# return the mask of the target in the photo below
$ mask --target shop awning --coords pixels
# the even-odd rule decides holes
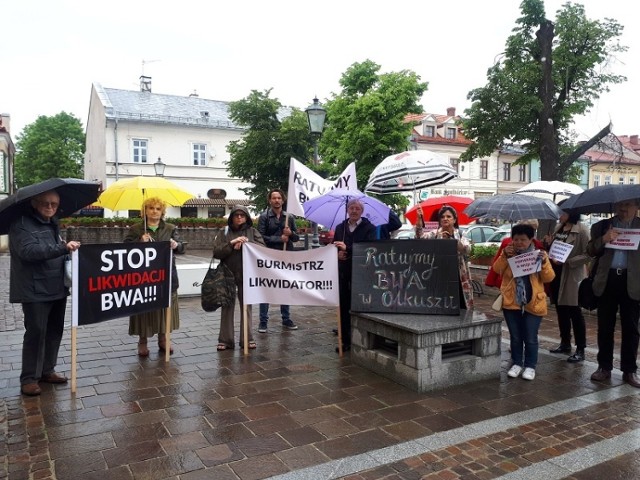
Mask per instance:
[[[252,205],[251,201],[246,199],[220,199],[198,198],[193,198],[186,201],[183,206],[187,207],[191,206],[200,207],[220,206],[231,207],[235,205],[249,206]]]

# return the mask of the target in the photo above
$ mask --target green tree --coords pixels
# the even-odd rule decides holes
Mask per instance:
[[[246,194],[252,198],[258,207],[267,207],[266,195],[270,188],[280,188],[286,192],[288,188],[289,167],[291,156],[304,163],[312,157],[312,144],[305,113],[297,109],[284,109],[278,99],[270,98],[271,89],[260,92],[253,90],[248,97],[229,104],[229,115],[234,122],[247,128],[246,132],[240,140],[230,142],[227,149],[231,157],[228,168],[231,175],[253,185],[244,189]]]
[[[406,150],[413,125],[403,121],[408,113],[422,113],[422,106],[418,103],[429,85],[413,72],[405,69],[399,72],[379,73],[381,67],[370,60],[351,65],[339,80],[343,91],[335,95],[326,103],[327,118],[319,149],[323,159],[322,163],[332,176],[342,172],[347,165],[355,160],[359,189],[364,189],[369,176],[375,167],[387,156]],[[384,201],[393,205],[406,205],[406,198],[399,196],[385,196]]]
[[[507,38],[505,54],[488,70],[486,86],[471,91],[467,97],[473,102],[462,121],[465,136],[475,142],[461,157],[464,162],[489,155],[506,142],[521,144],[527,152],[518,162],[526,163],[535,158],[540,158],[542,180],[563,180],[571,176],[571,166],[582,154],[610,132],[610,126],[606,126],[591,139],[577,148],[560,148],[572,145],[569,128],[574,117],[588,112],[602,93],[609,91],[609,85],[623,82],[627,78],[610,72],[609,63],[613,54],[627,50],[619,42],[623,27],[613,19],[588,20],[582,5],[567,3],[557,11],[555,23],[546,18],[543,0],[523,0],[521,4],[521,16],[517,21],[512,35]]]
[[[64,178],[83,178],[85,142],[85,135],[81,121],[68,113],[62,112],[54,116],[39,116],[34,123],[27,125],[21,133],[16,137],[15,180],[18,187],[26,186],[55,177]]]

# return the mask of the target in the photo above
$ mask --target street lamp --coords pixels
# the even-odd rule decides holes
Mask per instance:
[[[164,176],[164,173],[166,165],[161,161],[161,157],[158,157],[157,161],[154,163],[154,167],[156,176],[160,176],[160,177]]]
[[[319,163],[318,142],[323,130],[326,116],[326,110],[320,105],[317,96],[313,100],[313,104],[308,107],[305,111],[307,115],[309,127],[309,130],[314,140],[314,149],[313,162],[316,167]],[[320,247],[317,224],[313,221],[312,225],[313,229],[311,248],[316,248]]]

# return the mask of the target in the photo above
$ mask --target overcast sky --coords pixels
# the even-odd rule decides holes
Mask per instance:
[[[380,65],[382,72],[412,70],[430,85],[421,102],[426,112],[445,114],[447,107],[455,107],[460,115],[468,107],[467,92],[485,84],[487,69],[502,50],[520,12],[520,0],[462,0],[447,2],[375,2],[360,0],[326,0],[319,2],[296,0],[194,1],[167,2],[128,0],[97,3],[84,0],[21,0],[2,4],[3,71],[0,81],[0,112],[11,114],[11,131],[13,138],[40,115],[54,115],[63,110],[73,114],[86,126],[92,82],[101,83],[104,87],[137,90],[141,73],[152,77],[152,92],[187,96],[195,91],[203,98],[232,101],[245,97],[253,90],[273,89],[272,95],[286,105],[306,109],[316,94],[321,101],[339,90],[339,78],[351,64],[369,59]],[[591,114],[577,122],[576,129],[582,137],[591,136],[612,120],[615,134],[640,134],[640,121],[636,119],[637,96],[640,85],[640,67],[630,59],[640,57],[640,29],[633,27],[632,0],[583,0],[588,18],[614,18],[626,27],[621,40],[630,50],[613,62],[614,72],[628,76],[628,82],[613,87],[596,104]],[[545,0],[547,18],[554,18],[562,0]]]

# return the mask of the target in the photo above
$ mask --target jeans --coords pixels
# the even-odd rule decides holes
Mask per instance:
[[[22,369],[20,377],[21,385],[38,382],[43,376],[53,374],[57,362],[59,349],[64,329],[64,321],[67,298],[47,302],[23,303],[22,307],[24,315],[25,334],[23,339],[22,358]]]
[[[525,311],[503,309],[503,313],[510,333],[510,341],[511,357],[514,365],[535,369],[537,364],[538,356],[538,332],[541,322],[542,317],[534,315]]]
[[[266,324],[268,321],[269,317],[268,313],[270,304],[266,303],[261,303],[259,306],[259,322]],[[280,305],[280,310],[282,317],[283,323],[290,320],[290,305]]]

